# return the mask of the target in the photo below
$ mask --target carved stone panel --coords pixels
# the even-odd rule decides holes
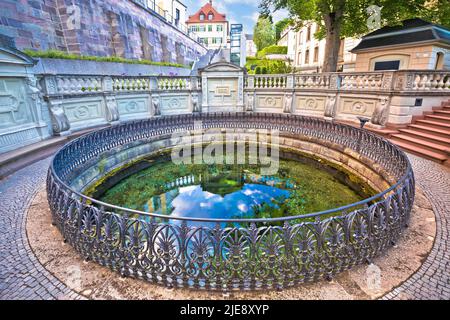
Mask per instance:
[[[298,96],[297,99],[296,108],[296,112],[301,112],[302,110],[313,111],[324,112],[325,108],[326,101],[326,97],[310,96]]]
[[[117,99],[117,101],[119,113],[121,116],[124,115],[128,115],[144,113],[149,113],[148,99],[144,98],[130,97],[131,98]]]
[[[23,125],[34,121],[31,110],[26,97],[25,84],[24,80],[20,79],[0,79],[0,130],[3,129]]]
[[[187,113],[189,112],[189,95],[177,95],[175,96],[161,96],[161,114],[164,115]]]
[[[105,122],[105,114],[102,102],[101,100],[95,100],[79,99],[81,100],[66,103],[65,102],[63,106],[64,112],[70,122],[72,127],[78,123],[84,126],[88,123]]]
[[[277,109],[281,112],[283,109],[283,96],[268,95],[265,95],[261,96],[257,96],[256,101],[256,107],[257,111],[266,111],[263,109]]]
[[[376,105],[376,100],[365,99],[349,98],[341,98],[340,101],[339,112],[341,113],[358,116],[362,116],[371,117],[375,109]]]

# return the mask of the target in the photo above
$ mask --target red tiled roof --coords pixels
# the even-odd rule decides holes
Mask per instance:
[[[199,9],[200,10],[193,15],[189,16],[189,18],[186,23],[190,23],[211,22],[227,22],[226,15],[220,13],[214,8],[210,2],[209,2]],[[214,15],[212,20],[208,20],[208,16],[210,12]],[[200,20],[200,16],[202,13],[206,16],[205,17],[204,21]]]

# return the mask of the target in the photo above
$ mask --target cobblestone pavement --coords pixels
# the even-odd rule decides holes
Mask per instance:
[[[49,158],[35,163],[19,171],[0,182],[0,299],[77,299],[81,297],[68,288],[44,268],[37,260],[28,243],[25,224],[26,220],[26,213],[37,187],[41,186],[44,181],[49,163]]]
[[[436,220],[436,235],[435,242],[431,251],[426,260],[418,271],[400,286],[385,296],[384,299],[417,299],[430,300],[441,299],[450,300],[450,170],[430,161],[411,155],[409,155],[415,173],[416,183],[422,189],[432,205]]]
[[[27,167],[0,182],[0,299],[78,299],[83,298],[68,288],[45,269],[37,260],[28,243],[25,226],[26,212],[36,190],[44,181],[49,163],[49,159],[45,159]],[[450,299],[450,238],[449,234],[450,226],[450,170],[430,161],[419,158],[415,156],[410,156],[418,184],[432,203],[436,218],[437,232],[433,248],[423,265],[414,275],[397,288],[382,298],[384,299]]]

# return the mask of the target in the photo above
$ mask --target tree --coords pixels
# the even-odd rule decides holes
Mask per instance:
[[[288,18],[286,18],[279,21],[275,24],[275,38],[277,42],[279,41],[281,37],[281,33],[284,31],[286,27],[292,23],[292,19]]]
[[[263,49],[268,46],[275,44],[275,32],[271,18],[263,15],[260,15],[256,24],[254,28],[254,36],[253,38],[258,51]]]
[[[448,0],[262,0],[260,6],[263,15],[268,15],[272,9],[278,10],[282,8],[288,9],[292,18],[296,20],[297,26],[301,26],[305,21],[312,21],[317,22],[319,26],[319,31],[315,34],[319,39],[326,38],[325,59],[323,69],[324,72],[335,72],[337,69],[337,65],[341,39],[345,37],[350,37],[359,36],[371,31],[368,25],[370,20],[375,17],[368,8],[375,5],[381,8],[379,17],[381,26],[392,25],[397,25],[406,19],[419,17],[436,23],[440,23],[444,25],[450,25],[450,10]]]

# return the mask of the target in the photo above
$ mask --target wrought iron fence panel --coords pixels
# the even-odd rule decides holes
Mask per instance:
[[[369,132],[344,125],[296,115],[287,115],[232,113],[218,113],[174,116],[134,121],[100,130],[71,141],[55,155],[47,177],[47,193],[54,224],[58,227],[65,240],[77,250],[84,259],[94,261],[128,276],[136,277],[167,286],[216,290],[282,288],[333,276],[356,265],[369,261],[398,241],[403,229],[407,226],[414,199],[414,176],[406,155],[391,143]],[[243,219],[239,220],[191,219],[155,215],[107,205],[85,196],[69,187],[73,174],[106,152],[112,152],[119,146],[144,143],[185,130],[194,130],[194,121],[202,121],[202,128],[266,129],[279,130],[281,136],[311,140],[350,149],[374,163],[376,168],[391,177],[394,182],[391,188],[367,201],[325,212],[279,219]]]

